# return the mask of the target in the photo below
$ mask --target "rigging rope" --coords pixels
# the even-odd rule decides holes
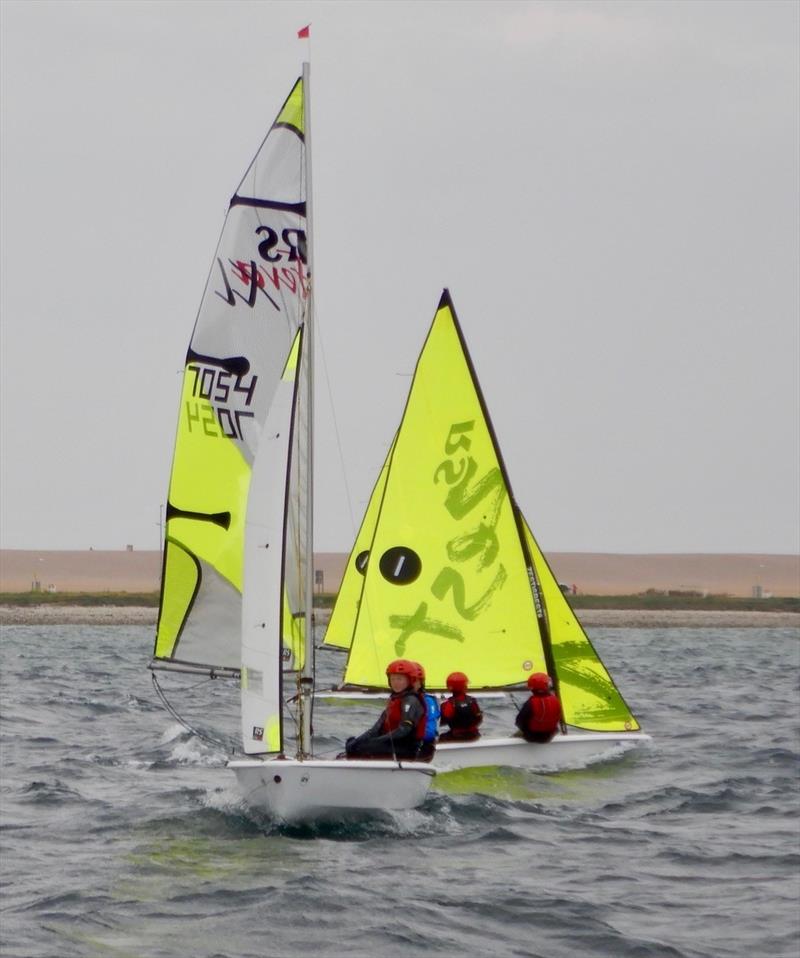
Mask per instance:
[[[341,439],[332,392],[322,332],[323,327],[320,321],[320,313],[317,305],[315,313],[315,329],[319,346],[328,398],[331,413],[345,491],[352,536],[355,540],[356,528],[350,489],[347,477]]]
[[[207,735],[189,724],[174,708],[166,697],[154,670],[151,675],[155,690],[163,706],[174,719],[185,729],[202,740],[222,748],[228,753],[239,754],[245,754],[241,749]],[[170,689],[171,692],[178,691],[188,691],[214,679],[209,678],[183,689]]]
[[[335,409],[322,332],[323,325],[320,321],[320,312],[317,305],[315,312],[315,323],[316,339],[320,349],[324,376],[333,423],[336,442],[345,491],[353,541],[356,539],[357,531],[350,488],[346,471],[340,433]],[[314,635],[312,635],[312,674],[316,675],[316,652],[317,648]],[[376,662],[376,666],[380,667],[377,644],[373,643],[373,652]],[[392,739],[392,760],[400,764]],[[311,721],[313,721],[314,698],[312,694],[311,701]],[[371,613],[369,599],[366,603],[368,616],[371,622]],[[362,585],[362,600],[364,595],[364,590]],[[370,552],[373,546],[370,542]]]
[[[161,703],[168,713],[188,732],[206,742],[222,748],[229,753],[235,755],[247,756],[243,749],[206,734],[190,724],[177,712],[166,697],[165,691],[160,684],[154,671],[151,674],[154,687]],[[293,696],[283,701],[285,712],[289,717],[294,727],[296,736],[299,728],[296,716],[293,710],[288,707],[297,697]],[[170,693],[181,693],[193,690],[215,679],[213,677],[209,677],[192,685],[180,688],[174,687],[169,689]]]

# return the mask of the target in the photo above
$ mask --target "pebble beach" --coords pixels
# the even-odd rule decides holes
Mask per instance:
[[[648,610],[585,609],[578,612],[580,620],[586,626],[645,628],[738,628],[744,627],[777,628],[796,628],[800,636],[800,615],[788,612]],[[41,605],[37,606],[0,606],[0,625],[49,625],[54,624],[97,625],[156,625],[157,609],[150,607],[128,606],[98,606],[90,607],[59,605]],[[330,614],[329,608],[317,611],[317,622],[326,624]]]

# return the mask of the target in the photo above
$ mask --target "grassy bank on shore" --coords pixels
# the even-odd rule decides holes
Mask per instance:
[[[568,601],[575,610],[607,609],[612,610],[698,611],[777,612],[800,613],[800,599],[791,597],[744,598],[718,595],[700,596],[696,595],[643,593],[636,595],[622,595],[614,596],[570,595]],[[158,608],[159,592],[131,593],[125,592],[21,592],[17,593],[0,593],[0,606],[32,607],[43,606],[116,607],[131,607]],[[315,608],[331,609],[336,597],[330,594],[318,594],[315,598]]]
[[[579,595],[569,596],[569,603],[575,609],[658,610],[694,611],[785,612],[800,613],[800,598],[792,597],[778,597],[752,598],[712,595],[706,596],[647,594],[636,595],[602,596]]]

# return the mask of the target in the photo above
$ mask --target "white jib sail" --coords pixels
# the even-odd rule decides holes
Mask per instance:
[[[241,714],[243,747],[247,754],[280,752],[283,748],[282,719],[282,678],[284,590],[284,557],[289,501],[290,454],[295,409],[297,368],[303,329],[297,334],[267,417],[252,472],[245,526],[241,643]]]

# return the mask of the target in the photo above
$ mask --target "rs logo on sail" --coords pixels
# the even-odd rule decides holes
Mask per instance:
[[[308,283],[306,235],[302,229],[284,228],[279,235],[277,230],[270,226],[262,225],[255,230],[258,256],[261,262],[254,260],[228,259],[228,266],[218,257],[217,262],[225,292],[216,290],[216,295],[233,307],[239,300],[253,309],[261,292],[276,310],[282,310],[281,300],[270,294],[283,294],[287,291],[305,300],[308,295]],[[236,288],[241,283],[248,288],[244,294]]]

